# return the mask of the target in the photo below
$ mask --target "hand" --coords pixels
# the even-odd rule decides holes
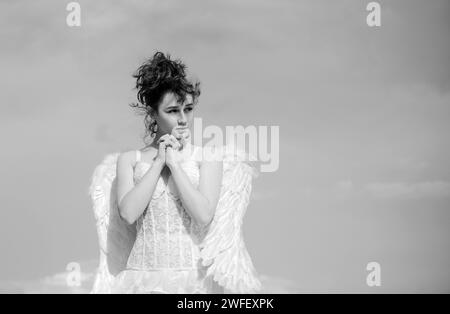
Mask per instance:
[[[178,149],[180,145],[172,135],[166,134],[165,134],[158,139],[157,144],[159,144],[159,146],[157,154],[154,159],[157,162],[162,164],[163,166],[167,164],[167,155],[166,153],[167,147],[173,147],[177,149]]]
[[[168,141],[166,147],[166,163],[169,168],[170,168],[177,165],[183,159],[180,151],[181,149],[181,145],[179,141],[172,135],[168,136]]]

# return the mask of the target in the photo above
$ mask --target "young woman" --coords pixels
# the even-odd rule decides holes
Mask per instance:
[[[250,292],[260,285],[241,237],[240,226],[251,189],[251,177],[244,167],[239,168],[240,163],[224,162],[229,172],[225,171],[222,155],[214,158],[205,158],[203,148],[192,145],[190,131],[200,91],[198,82],[192,82],[186,77],[185,66],[180,60],[171,60],[169,55],[158,52],[139,68],[135,75],[139,103],[132,106],[144,111],[146,128],[153,139],[146,147],[122,153],[103,162],[94,175],[91,189],[98,226],[101,250],[101,260],[93,292],[130,293],[203,293]],[[224,183],[224,173],[234,173],[228,182],[228,188]]]

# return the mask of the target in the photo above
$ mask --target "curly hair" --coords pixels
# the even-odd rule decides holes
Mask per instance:
[[[148,135],[153,136],[152,129],[156,122],[151,118],[150,113],[151,108],[157,112],[162,99],[167,92],[171,92],[175,94],[177,101],[183,103],[186,99],[187,95],[191,95],[194,103],[197,103],[200,93],[200,82],[197,81],[193,82],[186,77],[186,66],[180,59],[171,60],[169,53],[165,54],[158,51],[149,59],[144,62],[133,75],[136,80],[137,98],[139,102],[130,104],[130,106],[145,116],[144,120],[146,132],[144,136],[144,142]]]

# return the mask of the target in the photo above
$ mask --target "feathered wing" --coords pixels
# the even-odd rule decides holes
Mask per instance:
[[[214,280],[228,292],[233,293],[255,293],[261,290],[261,283],[245,245],[242,229],[243,219],[248,206],[252,188],[252,179],[258,175],[257,169],[248,162],[248,156],[242,151],[235,148],[226,147],[224,151],[223,158],[224,165],[223,178],[220,196],[214,217],[208,228],[201,246],[202,265],[207,266],[207,275],[213,276]]]
[[[125,268],[129,254],[135,241],[136,234],[135,225],[128,225],[119,215],[117,200],[117,187],[116,172],[117,160],[120,153],[114,153],[106,156],[100,164],[95,168],[89,189],[89,194],[91,198],[95,217],[100,251],[99,262],[95,278],[93,287],[90,293],[110,293],[113,282],[116,275]]]

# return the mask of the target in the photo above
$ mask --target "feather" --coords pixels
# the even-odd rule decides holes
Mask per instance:
[[[116,188],[117,190],[116,171],[117,160],[119,153],[114,153],[106,156],[100,164],[95,168],[89,189],[89,194],[92,200],[94,214],[96,221],[98,239],[100,251],[99,264],[91,293],[110,293],[114,278],[117,274],[125,268],[128,257],[135,240],[136,234],[134,225],[129,225],[121,219],[118,209]]]
[[[233,293],[254,293],[261,290],[261,283],[245,245],[242,230],[243,219],[248,206],[252,187],[252,179],[258,175],[256,168],[251,165],[245,153],[235,147],[225,147],[223,156],[224,170],[221,192],[214,217],[209,226],[205,237],[200,245],[201,251],[202,264],[207,267],[207,275],[213,276],[214,280],[227,291]]]
[[[248,205],[252,187],[252,179],[258,175],[256,168],[251,165],[246,154],[234,147],[227,146],[223,151],[223,177],[220,195],[214,218],[205,231],[205,235],[200,245],[200,256],[203,264],[207,269],[207,276],[212,276],[215,281],[224,288],[224,291],[235,293],[253,293],[261,289],[261,284],[245,245],[242,232],[243,219]],[[129,225],[121,218],[118,211],[116,173],[117,160],[120,153],[113,153],[104,157],[101,163],[95,168],[89,189],[97,229],[99,248],[99,263],[91,293],[110,293],[115,277],[121,271],[125,269],[128,257],[136,239],[136,229],[135,224]]]

